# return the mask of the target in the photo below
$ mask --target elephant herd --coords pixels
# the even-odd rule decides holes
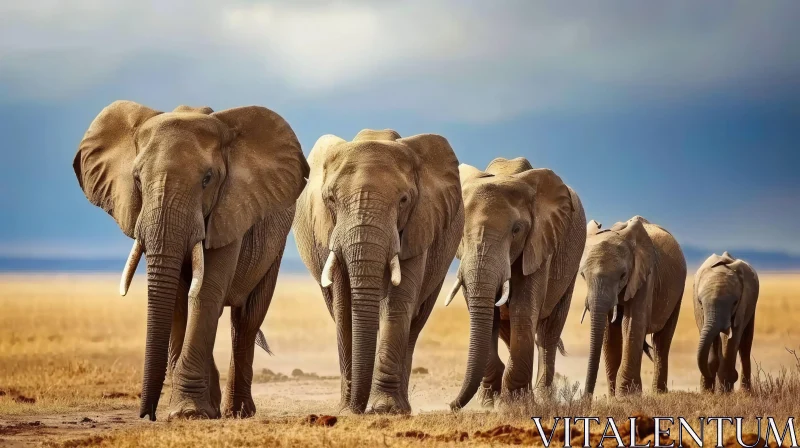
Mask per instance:
[[[317,283],[335,325],[341,374],[341,409],[356,412],[410,413],[408,396],[412,359],[418,337],[432,311],[454,256],[460,260],[456,281],[445,300],[448,305],[461,289],[470,313],[469,349],[463,386],[450,407],[461,409],[478,393],[482,405],[492,407],[500,393],[552,390],[557,350],[564,353],[561,337],[578,275],[587,283],[585,310],[590,316],[589,359],[584,393],[593,395],[601,352],[604,356],[610,396],[640,392],[642,354],[655,362],[654,391],[666,392],[669,350],[678,319],[686,275],[686,264],[679,244],[668,231],[637,216],[606,229],[586,218],[579,196],[550,169],[534,169],[525,158],[494,159],[484,171],[459,162],[446,138],[429,133],[404,138],[392,130],[362,130],[350,141],[331,135],[320,136],[306,160],[290,124],[272,110],[254,105],[221,111],[183,106],[163,113],[130,101],[116,101],[99,112],[82,139],[72,167],[88,200],[109,213],[134,244],[122,274],[120,293],[126,294],[143,253],[147,262],[147,330],[140,416],[154,419],[166,374],[171,376],[170,418],[250,417],[256,412],[251,392],[255,345],[268,349],[260,328],[271,302],[288,233],[293,227],[300,256]],[[697,272],[694,285],[694,311],[701,338],[696,356],[704,389],[729,391],[737,380],[736,356],[742,356],[742,388],[750,388],[750,358],[759,280],[750,265],[725,253],[711,256]],[[224,395],[212,352],[218,321],[224,306],[231,306],[232,356]],[[510,355],[505,365],[498,355],[498,340],[505,342]],[[538,353],[537,378],[533,381],[534,345]]]

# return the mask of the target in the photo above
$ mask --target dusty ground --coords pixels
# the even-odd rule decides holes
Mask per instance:
[[[532,429],[531,416],[575,415],[626,416],[632,413],[692,417],[714,415],[796,417],[800,404],[800,368],[785,348],[800,349],[800,274],[762,274],[753,356],[762,369],[755,393],[718,397],[696,393],[700,379],[693,359],[698,337],[688,293],[685,298],[670,361],[670,388],[674,393],[655,397],[648,392],[653,366],[646,359],[643,367],[646,389],[644,397],[607,400],[601,397],[589,404],[578,400],[586,366],[588,324],[579,324],[586,286],[579,282],[563,337],[569,356],[557,358],[562,391],[557,402],[523,400],[497,411],[485,412],[472,403],[460,414],[451,414],[446,406],[459,390],[467,352],[468,318],[463,300],[457,299],[450,307],[438,306],[421,336],[414,364],[429,371],[413,375],[411,398],[415,416],[339,416],[333,428],[306,422],[309,414],[332,414],[339,392],[338,368],[334,327],[315,285],[305,276],[281,276],[271,309],[263,328],[275,356],[257,352],[255,366],[258,382],[253,389],[259,411],[255,419],[165,423],[167,399],[162,400],[156,424],[137,418],[145,328],[145,283],[141,275],[126,298],[117,296],[118,276],[58,275],[0,276],[0,446],[54,445],[59,446],[352,446],[433,446],[444,445],[495,446],[527,440],[513,428],[498,429],[491,434],[476,434],[508,423],[521,431]],[[220,323],[214,355],[224,379],[231,349],[227,311]],[[601,367],[598,392],[607,389]],[[292,376],[293,369],[301,369],[305,375]],[[715,437],[713,429],[706,431],[707,440]]]

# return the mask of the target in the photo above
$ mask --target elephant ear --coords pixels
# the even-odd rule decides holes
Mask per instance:
[[[227,175],[216,204],[208,218],[205,248],[216,248],[225,246],[243,235],[251,226],[265,218],[270,214],[292,206],[303,189],[309,169],[296,136],[287,122],[275,112],[262,107],[248,106],[217,112],[211,115],[227,125],[231,131],[227,145]]]
[[[638,219],[632,219],[625,223],[624,227],[617,230],[630,244],[633,252],[633,265],[629,277],[624,298],[625,302],[635,296],[639,289],[647,283],[647,279],[653,270],[656,260],[655,250],[651,239],[646,230],[642,221]]]
[[[487,167],[486,172],[495,175],[499,174],[508,175],[518,174],[533,169],[533,167],[527,159],[523,157],[518,157],[510,160],[500,157],[492,160]]]
[[[449,143],[444,137],[433,134],[423,134],[400,139],[397,142],[407,145],[419,158],[418,177],[418,197],[402,233],[400,258],[404,260],[419,255],[431,245],[435,237],[451,225],[462,207],[461,185],[459,175],[459,163],[453,150]]]
[[[493,175],[489,173],[480,170],[470,165],[461,163],[458,168],[460,180],[462,187],[468,182],[474,179],[492,177]]]
[[[532,208],[533,225],[528,234],[523,251],[523,275],[529,275],[536,271],[547,258],[553,254],[563,239],[573,211],[573,204],[569,189],[558,175],[548,169],[532,169],[513,176],[524,181],[533,188],[534,192]]]
[[[313,221],[311,228],[316,239],[325,247],[329,247],[330,237],[335,225],[335,219],[333,213],[326,205],[322,196],[322,189],[325,179],[325,162],[335,154],[334,147],[347,141],[337,136],[328,134],[320,137],[313,146],[308,158],[310,169],[308,185],[298,206],[306,208],[306,216],[310,216]]]
[[[595,235],[600,232],[602,225],[601,223],[596,221],[596,220],[591,219],[587,224],[587,237],[590,237]]]
[[[180,105],[172,111],[178,113],[184,112],[182,113],[196,113],[208,115],[212,114],[214,112],[213,109],[207,106],[195,107],[184,105]]]
[[[80,143],[73,162],[74,171],[79,183],[87,198],[91,203],[103,209],[113,217],[125,235],[135,239],[134,231],[141,208],[141,197],[135,186],[132,170],[136,152],[134,136],[138,128],[148,120],[162,113],[130,101],[116,101],[103,109],[91,124]]]
[[[732,320],[733,324],[737,328],[745,324],[746,317],[750,315],[749,308],[755,308],[759,293],[759,281],[756,272],[749,264],[742,260],[736,259],[727,266],[735,272],[738,276],[742,285],[742,294],[734,311]]]

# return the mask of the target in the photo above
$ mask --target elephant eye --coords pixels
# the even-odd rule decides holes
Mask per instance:
[[[517,234],[521,231],[521,227],[519,224],[515,224],[513,228],[512,227],[512,232],[515,236]]]
[[[402,204],[403,204],[407,203],[408,199],[408,197],[404,195],[404,196],[401,197],[400,202]]]
[[[623,272],[620,277],[620,280],[624,280],[626,276],[626,274],[627,273]]]
[[[205,188],[206,188],[210,181],[212,176],[211,170],[209,170],[205,175],[202,181],[202,187]]]

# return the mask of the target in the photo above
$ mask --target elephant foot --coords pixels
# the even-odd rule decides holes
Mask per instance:
[[[256,412],[256,406],[251,396],[243,397],[238,397],[234,396],[230,400],[226,400],[222,414],[226,418],[249,418],[254,416]]]
[[[391,394],[376,392],[375,394],[377,398],[373,402],[371,413],[380,414],[411,414],[411,408],[407,399]]]
[[[215,419],[219,418],[220,414],[218,409],[207,401],[195,398],[187,397],[175,401],[176,405],[172,405],[169,414],[168,421],[180,419]]]
[[[478,397],[481,403],[481,407],[485,409],[493,409],[495,404],[495,397],[499,396],[499,392],[495,392],[491,387],[481,387],[478,392]]]

